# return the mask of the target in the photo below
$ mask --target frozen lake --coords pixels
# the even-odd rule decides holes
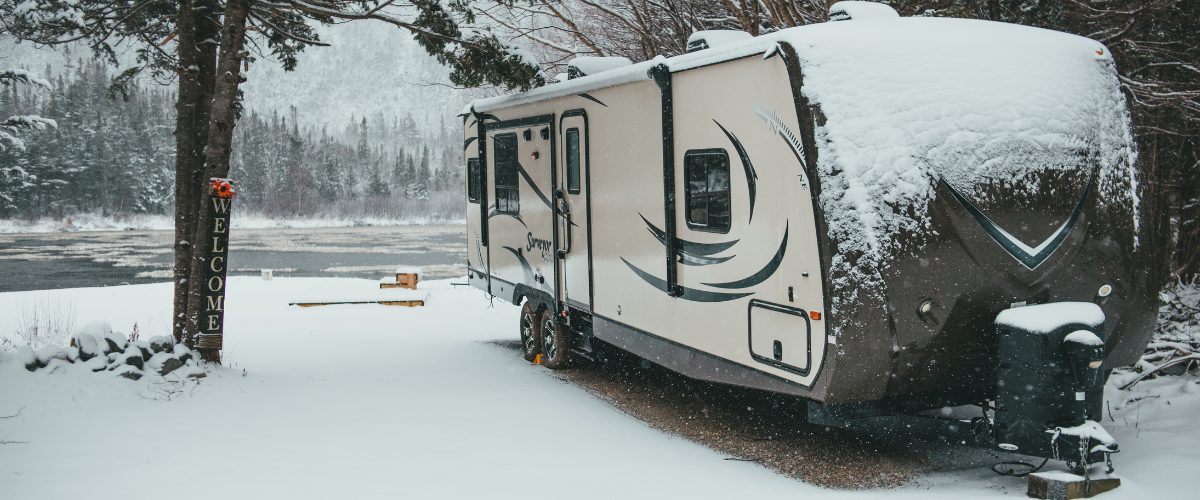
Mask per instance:
[[[422,267],[429,279],[463,276],[466,272],[466,237],[463,225],[285,229],[232,229],[229,275],[258,275],[261,269],[275,269],[278,276],[381,278],[401,265]],[[173,258],[170,231],[114,231],[108,232],[34,233],[0,234],[0,292],[149,283],[170,280]]]

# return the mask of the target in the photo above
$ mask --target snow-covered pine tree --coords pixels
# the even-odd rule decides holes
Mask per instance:
[[[16,149],[18,151],[25,151],[25,142],[19,137],[22,132],[30,130],[44,130],[48,128],[57,128],[57,123],[53,120],[32,114],[12,115],[0,124],[0,150]],[[9,210],[13,208],[17,190],[37,185],[38,177],[19,165],[0,167],[0,209]],[[7,69],[0,72],[0,83],[11,90],[13,96],[18,95],[16,87],[18,83],[53,91],[53,87],[48,80],[37,77],[27,70],[21,69]]]

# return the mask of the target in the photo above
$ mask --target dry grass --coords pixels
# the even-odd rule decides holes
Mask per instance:
[[[35,350],[47,345],[65,345],[76,326],[76,309],[74,301],[52,292],[35,294],[27,294],[21,298],[21,305],[12,319],[12,335],[0,342],[8,351],[28,344]]]

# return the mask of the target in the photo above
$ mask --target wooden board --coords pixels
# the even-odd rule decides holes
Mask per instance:
[[[381,283],[381,288],[401,288],[416,289],[419,278],[419,274],[413,273],[397,273],[394,282],[389,283],[387,282]]]
[[[403,300],[399,301],[379,300],[375,301],[348,301],[340,302],[336,301],[326,302],[303,302],[289,303],[289,305],[294,305],[302,307],[311,307],[327,305],[350,304],[377,304],[393,306],[399,306],[416,307],[425,305],[423,300]]]

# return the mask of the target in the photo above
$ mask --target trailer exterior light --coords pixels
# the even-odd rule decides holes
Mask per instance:
[[[933,305],[931,300],[927,299],[920,304],[918,308],[919,313],[924,315],[930,313]]]
[[[1098,289],[1097,295],[1100,297],[1107,297],[1111,294],[1112,290],[1112,285],[1105,284]]]
[[[531,154],[532,159],[536,160],[539,159],[540,155],[539,152],[535,151]]]
[[[812,320],[821,320],[821,313],[817,311],[810,311],[809,315]]]

